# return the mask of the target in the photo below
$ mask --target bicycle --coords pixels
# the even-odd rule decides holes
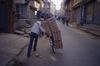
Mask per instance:
[[[54,54],[56,49],[55,46],[53,36],[50,36],[50,44],[52,48],[53,52]]]

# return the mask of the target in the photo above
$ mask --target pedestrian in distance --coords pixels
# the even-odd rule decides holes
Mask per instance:
[[[66,22],[66,26],[68,26],[69,18],[70,17],[67,17]]]
[[[65,17],[63,15],[62,19],[62,23],[65,24]]]
[[[31,50],[32,50],[33,40],[35,40],[33,50],[36,51],[37,41],[38,41],[38,37],[42,30],[42,33],[43,31],[48,38],[49,36],[49,35],[42,26],[41,23],[41,21],[37,21],[34,25],[31,31],[30,38],[30,42],[29,43],[27,56],[30,56]]]

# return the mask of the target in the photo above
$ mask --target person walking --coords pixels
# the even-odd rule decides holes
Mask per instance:
[[[43,31],[48,38],[49,36],[49,35],[42,26],[41,23],[41,21],[37,21],[34,25],[31,31],[30,38],[30,42],[29,43],[27,56],[30,56],[31,51],[33,43],[34,38],[35,40],[33,50],[36,51],[37,41],[38,41],[38,37],[42,30],[42,33]]]
[[[66,26],[68,26],[69,18],[70,17],[67,17],[66,22]]]
[[[63,16],[62,19],[62,23],[65,24],[65,16]]]

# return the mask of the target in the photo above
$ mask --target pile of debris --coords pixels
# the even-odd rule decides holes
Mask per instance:
[[[15,34],[22,35],[24,37],[29,37],[29,36],[31,32],[31,30],[26,28],[22,28],[24,29],[16,30],[14,32]]]
[[[14,25],[13,31],[14,29],[14,33],[25,37],[29,37],[32,27],[37,20],[38,19],[32,19],[34,20],[30,19],[32,20],[26,19],[20,19],[16,22],[14,22],[13,27]]]
[[[22,28],[15,30],[14,29],[14,33],[20,35],[24,37],[29,37],[31,32],[32,25],[27,24],[26,28]]]

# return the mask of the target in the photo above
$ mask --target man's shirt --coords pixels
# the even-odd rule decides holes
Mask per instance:
[[[37,21],[34,25],[31,31],[32,32],[33,32],[39,35],[41,31],[45,33],[46,32],[44,28],[42,27],[41,22],[42,21]]]

